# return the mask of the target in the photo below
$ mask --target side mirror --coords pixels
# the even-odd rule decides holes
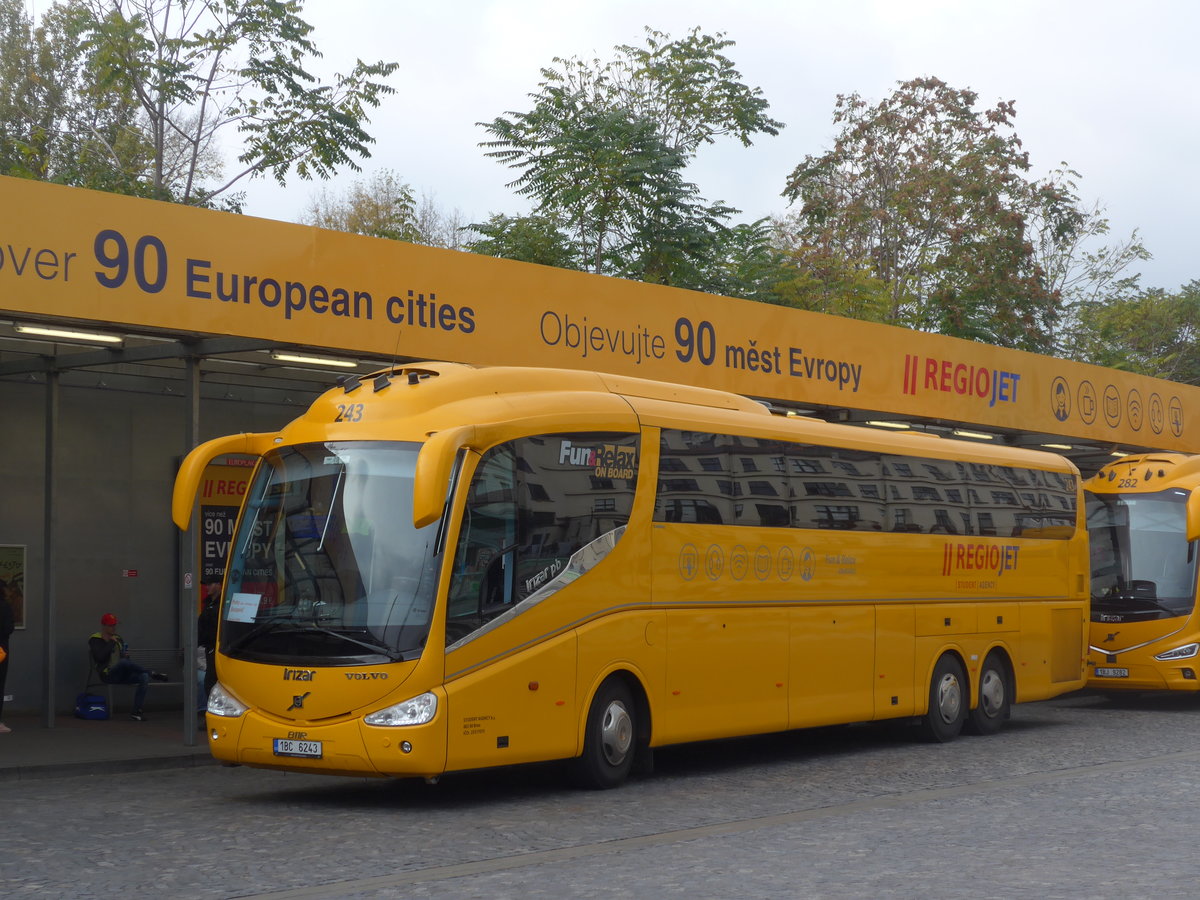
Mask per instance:
[[[415,527],[420,528],[437,521],[443,513],[452,468],[460,448],[482,451],[506,439],[510,435],[511,425],[506,424],[468,425],[437,432],[429,437],[419,451],[414,476],[413,519]]]
[[[233,454],[256,456],[261,457],[272,445],[275,435],[262,433],[244,433],[211,440],[196,447],[185,457],[176,476],[172,500],[172,519],[182,531],[188,530],[197,492],[205,469],[218,456]]]
[[[476,432],[474,426],[463,426],[438,432],[429,437],[419,450],[414,476],[413,515],[414,526],[420,528],[437,521],[442,515],[452,467],[459,449],[472,441]]]
[[[1200,489],[1192,491],[1188,498],[1186,508],[1186,538],[1189,542],[1200,538]]]

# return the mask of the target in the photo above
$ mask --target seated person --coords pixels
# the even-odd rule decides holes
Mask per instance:
[[[100,618],[101,630],[89,637],[89,651],[102,681],[107,684],[137,684],[131,718],[137,721],[145,721],[143,707],[148,683],[151,678],[158,681],[167,681],[168,677],[164,674],[146,669],[131,660],[127,643],[114,631],[119,619],[114,614],[106,613]]]

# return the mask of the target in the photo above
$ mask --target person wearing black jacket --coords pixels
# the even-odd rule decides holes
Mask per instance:
[[[136,684],[134,706],[131,718],[137,721],[145,721],[143,707],[149,680],[165,681],[169,678],[162,673],[146,669],[130,659],[129,647],[115,630],[118,620],[114,614],[106,613],[100,618],[101,630],[89,637],[89,649],[101,679],[108,684]]]
[[[208,695],[216,681],[215,663],[219,602],[220,582],[209,582],[203,586],[204,595],[201,604],[201,608],[197,621],[197,645],[204,650],[205,665],[202,695],[199,701],[200,712],[205,709]]]

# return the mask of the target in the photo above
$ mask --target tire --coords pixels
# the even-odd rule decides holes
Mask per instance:
[[[961,664],[954,655],[947,653],[941,656],[934,669],[929,691],[929,707],[920,724],[923,737],[930,742],[942,743],[951,741],[960,734],[967,716],[968,706],[967,681]]]
[[[976,707],[970,710],[964,729],[968,733],[978,735],[991,735],[1001,730],[1010,713],[1013,693],[1012,682],[1004,655],[996,650],[987,655],[980,671]]]
[[[573,764],[573,780],[580,786],[592,789],[611,789],[622,784],[631,771],[637,751],[637,712],[630,689],[618,678],[610,678],[601,685],[592,702],[587,719],[583,753]]]

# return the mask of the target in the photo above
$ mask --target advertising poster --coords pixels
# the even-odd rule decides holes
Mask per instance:
[[[4,588],[7,599],[12,608],[16,629],[24,629],[26,624],[25,584],[24,584],[26,549],[25,545],[0,545],[0,585]]]
[[[205,595],[223,580],[232,536],[240,503],[246,491],[252,471],[253,460],[227,460],[225,464],[215,464],[208,467],[200,492],[200,522],[198,554],[201,590],[198,594],[198,600],[202,605]]]

